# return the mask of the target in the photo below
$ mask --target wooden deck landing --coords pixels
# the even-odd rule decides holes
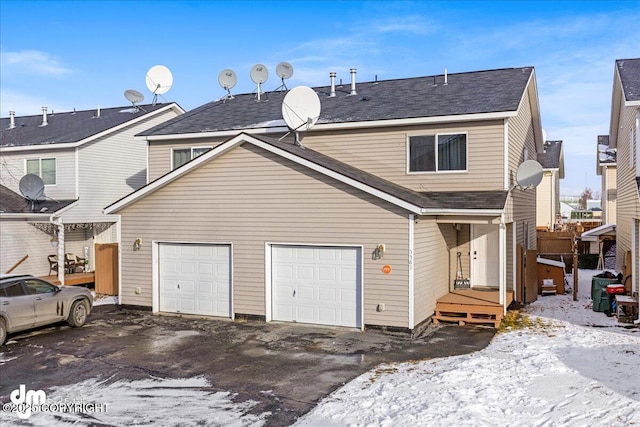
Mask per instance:
[[[79,273],[65,274],[65,286],[81,285],[93,283],[95,282],[95,272],[87,272],[85,273]],[[60,283],[56,274],[52,276],[42,276],[41,278],[54,284],[59,285]]]
[[[494,290],[458,289],[448,294],[437,300],[435,314],[433,318],[434,323],[437,324],[442,321],[449,322],[456,322],[461,326],[468,323],[485,324],[492,324],[495,328],[499,327],[503,314],[503,307],[499,302],[499,292]],[[507,295],[506,306],[509,306],[513,300],[513,291],[507,291]]]

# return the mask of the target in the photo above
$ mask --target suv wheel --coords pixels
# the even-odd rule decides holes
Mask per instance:
[[[86,302],[79,300],[74,302],[71,308],[67,322],[70,326],[75,327],[80,327],[84,325],[86,321],[88,314],[88,310]]]
[[[7,332],[5,323],[4,319],[0,319],[0,346],[4,344],[5,341],[7,336]]]

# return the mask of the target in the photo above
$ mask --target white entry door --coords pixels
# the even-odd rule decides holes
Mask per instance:
[[[362,311],[361,303],[362,297],[361,249],[356,247],[337,247],[272,245],[272,311],[274,320],[338,326],[361,327]]]
[[[499,281],[500,269],[499,262],[499,226],[495,225],[472,225],[472,240],[471,244],[472,276],[471,286],[499,286]]]
[[[231,245],[188,244],[160,243],[159,248],[159,311],[187,314],[231,317]]]

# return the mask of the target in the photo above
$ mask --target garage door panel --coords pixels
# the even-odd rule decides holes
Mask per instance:
[[[274,320],[293,321],[308,323],[341,326],[360,327],[361,321],[361,249],[356,247],[325,247],[272,245],[272,274],[273,316]]]
[[[160,270],[159,287],[159,305],[161,311],[180,313],[231,317],[230,245],[172,244],[160,244],[159,252]]]

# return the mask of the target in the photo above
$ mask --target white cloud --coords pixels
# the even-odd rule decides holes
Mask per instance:
[[[406,16],[402,17],[396,17],[376,22],[370,23],[367,28],[372,32],[377,33],[385,33],[400,32],[421,35],[425,35],[433,33],[438,30],[439,26],[430,21],[418,16]]]
[[[18,74],[27,73],[32,74],[52,76],[61,76],[72,72],[72,70],[66,67],[57,59],[51,56],[49,53],[35,50],[23,50],[18,52],[4,51],[0,52],[0,62],[3,73]]]
[[[32,96],[28,94],[15,91],[2,89],[0,92],[0,116],[7,117],[10,111],[14,111],[17,116],[37,115],[42,113],[42,106],[48,107],[49,112],[54,111],[70,111],[75,107],[61,104],[57,101],[53,101],[45,97]]]

